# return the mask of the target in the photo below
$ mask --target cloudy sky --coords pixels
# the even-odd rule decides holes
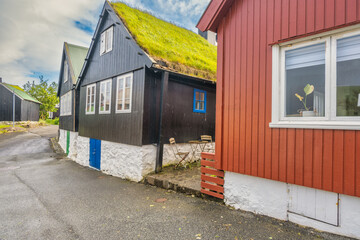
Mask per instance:
[[[38,81],[38,75],[41,74],[52,81],[58,81],[58,75],[60,66],[63,43],[65,41],[71,43],[88,47],[97,23],[104,1],[105,0],[0,0],[0,77],[2,77],[4,82],[20,85],[21,86],[28,81]],[[210,1],[211,0],[122,0],[127,4],[150,12],[156,16],[196,32],[195,25]]]

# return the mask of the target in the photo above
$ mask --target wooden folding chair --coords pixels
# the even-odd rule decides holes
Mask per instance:
[[[212,146],[212,136],[208,135],[201,135],[201,141],[205,143],[205,145],[203,149],[201,150],[203,151],[212,152],[210,151],[215,152],[215,148],[213,147]],[[208,145],[210,142],[210,147],[207,147],[207,143]]]
[[[174,138],[170,138],[169,141],[170,145],[175,157],[175,159],[177,159],[180,161],[176,164],[175,168],[176,168],[183,162],[184,162],[190,153],[191,152],[180,152],[176,144],[176,142]]]

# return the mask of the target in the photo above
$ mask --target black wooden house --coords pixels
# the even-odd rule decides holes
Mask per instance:
[[[71,44],[65,42],[63,46],[63,51],[59,78],[57,95],[60,100],[60,107],[59,128],[65,130],[77,132],[78,124],[78,99],[76,95],[75,86],[86,56],[88,49],[84,47]]]
[[[15,121],[39,121],[39,116],[40,102],[36,99],[27,93],[21,88],[18,86],[6,83],[2,83],[2,79],[0,77],[0,121],[12,121],[13,119],[14,99],[15,101]]]
[[[216,67],[216,48],[198,35],[190,31],[165,22],[139,10],[131,8],[122,3],[110,3],[106,1],[104,6],[79,78],[75,89],[80,92],[79,105],[79,136],[90,138],[90,163],[92,158],[91,154],[98,152],[95,142],[100,140],[131,146],[144,146],[169,144],[168,139],[173,136],[178,143],[186,143],[190,140],[199,139],[200,135],[210,135],[215,137],[215,110],[216,92],[215,75],[216,69],[208,70],[205,61],[209,56]],[[175,54],[185,61],[180,63],[163,56],[166,51],[168,55]],[[190,52],[195,52],[199,55],[199,59],[183,54],[180,49],[186,49]],[[166,39],[167,32],[176,35],[176,39]],[[152,41],[157,38],[167,41],[167,45]],[[171,53],[173,44],[178,44],[177,49]],[[135,15],[139,25],[131,20]],[[93,165],[89,165],[100,169],[100,164]],[[156,55],[157,50],[163,54]],[[193,66],[189,61],[191,57]],[[200,50],[195,46],[201,46]],[[143,28],[139,30],[136,26]]]

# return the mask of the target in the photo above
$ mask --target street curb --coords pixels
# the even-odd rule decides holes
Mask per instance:
[[[65,153],[59,144],[56,137],[52,138],[50,140],[51,145],[50,143],[52,150],[53,148],[54,152],[63,156],[66,157],[66,154]]]
[[[153,175],[148,175],[150,176],[146,176],[143,180],[144,185],[145,184],[154,186],[169,190],[172,190],[180,193],[184,193],[188,195],[192,195],[197,197],[200,198],[211,200],[218,202],[223,202],[223,200],[210,196],[203,194],[198,190],[179,185],[180,184],[173,183],[167,180],[160,179]]]

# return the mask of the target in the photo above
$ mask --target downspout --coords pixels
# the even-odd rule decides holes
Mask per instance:
[[[163,148],[164,144],[163,127],[163,119],[165,110],[165,106],[167,99],[168,92],[168,88],[169,72],[168,71],[164,71],[162,72],[161,83],[161,87],[160,104],[159,123],[159,127],[157,147],[156,163],[155,170],[156,174],[162,170],[163,158]]]

